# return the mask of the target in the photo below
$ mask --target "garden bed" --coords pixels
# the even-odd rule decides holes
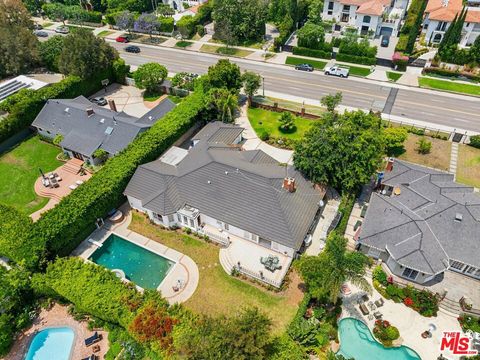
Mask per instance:
[[[391,81],[395,82],[404,74],[400,73],[399,73],[387,71],[386,74],[387,74],[387,78]]]
[[[416,150],[418,146],[417,143],[422,137],[414,134],[409,134],[407,139],[404,144],[405,152],[398,157],[399,159],[411,162],[425,166],[447,171],[449,170],[451,150],[451,142],[439,139],[435,139],[430,137],[424,137],[433,144],[429,154],[421,154]]]
[[[254,52],[252,51],[230,47],[227,47],[217,46],[205,44],[200,47],[200,52],[219,54],[230,56],[242,57],[246,57]]]
[[[475,187],[480,188],[480,149],[475,148],[471,146],[459,144],[457,168],[457,181]]]

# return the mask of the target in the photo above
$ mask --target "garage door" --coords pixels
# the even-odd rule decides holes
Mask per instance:
[[[393,29],[389,27],[382,27],[380,31],[380,35],[384,35],[391,36],[393,31]]]

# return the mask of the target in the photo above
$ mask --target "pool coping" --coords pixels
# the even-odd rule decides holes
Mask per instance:
[[[403,347],[407,348],[418,356],[419,360],[424,360],[418,353],[418,352],[413,349],[409,346],[402,344],[398,346],[387,347],[377,340],[374,335],[372,330],[371,330],[366,322],[360,319],[350,316],[346,316],[348,317],[343,317],[339,319],[338,318],[337,324],[339,325],[342,320],[349,319],[353,319],[360,322],[364,324],[370,333],[374,341],[386,349],[393,349]],[[336,353],[336,354],[340,352],[341,348],[340,334],[339,327],[338,328],[339,349]]]
[[[35,339],[37,335],[46,330],[53,329],[67,328],[71,329],[74,335],[70,348],[69,354],[68,355],[68,359],[71,360],[73,359],[73,354],[77,339],[78,339],[76,331],[71,327],[67,325],[62,325],[64,326],[48,326],[44,327],[40,330],[38,332],[34,333],[34,335],[30,340],[27,345],[28,345],[27,350],[22,359],[26,359],[32,343]]]

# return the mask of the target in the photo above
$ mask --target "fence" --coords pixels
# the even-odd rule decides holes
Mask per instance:
[[[268,284],[277,288],[281,288],[282,283],[280,280],[280,282],[264,277],[262,272],[259,272],[253,271],[244,267],[240,265],[235,265],[234,268],[238,272],[248,276],[256,279],[260,281]]]
[[[223,246],[228,247],[230,244],[230,242],[227,236],[215,233],[212,232],[207,230],[202,230],[203,234],[208,236],[210,240],[214,241]]]
[[[276,112],[289,112],[297,116],[298,116],[309,119],[315,120],[320,118],[320,116],[309,113],[307,113],[305,107],[302,106],[299,111],[283,107],[280,107],[277,102],[275,102],[271,105],[267,103],[258,103],[260,102],[254,100],[252,103],[252,107],[260,108],[263,109]]]
[[[4,141],[4,142],[0,143],[0,154],[10,149],[16,145],[21,142],[32,134],[32,131],[28,128],[21,131]]]

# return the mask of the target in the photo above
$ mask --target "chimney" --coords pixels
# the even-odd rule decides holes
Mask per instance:
[[[113,99],[109,99],[108,102],[109,106],[111,110],[117,112],[117,107],[116,109],[115,101]]]
[[[388,160],[386,167],[386,171],[389,172],[393,170],[394,160],[394,158],[390,157]]]
[[[285,177],[287,178],[284,178],[282,187],[288,191],[288,192],[292,193],[296,191],[295,179],[290,177]]]
[[[86,109],[87,115],[88,117],[89,115],[89,117],[94,114],[94,112],[93,108],[88,108]]]

